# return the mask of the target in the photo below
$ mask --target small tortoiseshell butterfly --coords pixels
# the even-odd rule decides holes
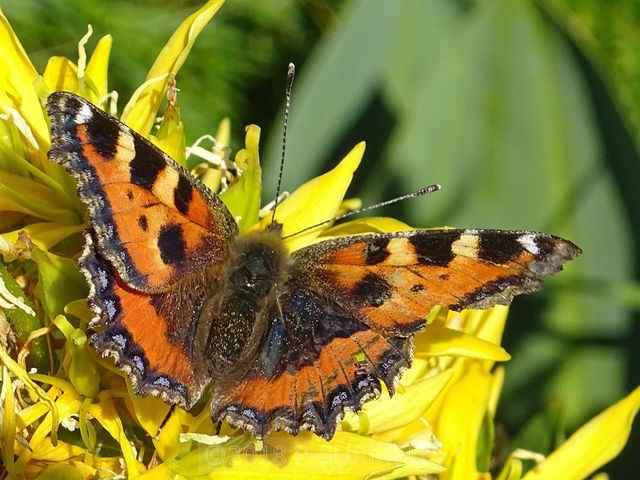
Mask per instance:
[[[47,105],[52,125],[52,145],[48,158],[65,166],[78,182],[78,194],[90,210],[90,224],[80,265],[91,287],[89,304],[94,314],[90,327],[103,330],[90,337],[92,346],[103,355],[113,356],[118,367],[130,374],[136,395],[159,395],[168,402],[189,409],[200,399],[206,386],[212,384],[211,415],[214,421],[226,421],[233,427],[247,429],[259,439],[278,429],[296,434],[304,428],[330,440],[345,409],[357,411],[365,400],[379,396],[382,380],[392,395],[402,372],[412,364],[413,335],[424,329],[426,317],[436,304],[457,311],[510,303],[514,295],[540,290],[543,277],[554,274],[581,250],[571,242],[548,234],[523,231],[441,229],[347,236],[317,243],[289,253],[279,233],[273,229],[240,235],[233,216],[215,193],[143,137],[83,99],[69,92],[51,93]]]

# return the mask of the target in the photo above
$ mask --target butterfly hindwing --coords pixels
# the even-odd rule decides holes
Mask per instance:
[[[225,395],[218,396],[215,392],[211,407],[213,419],[227,420],[233,426],[249,429],[257,438],[262,438],[276,428],[296,434],[302,429],[309,429],[329,440],[334,436],[338,419],[343,415],[345,407],[357,411],[365,400],[375,397],[381,392],[380,378],[392,389],[400,373],[411,365],[410,339],[383,336],[356,319],[329,298],[300,285],[291,285],[291,289],[279,298],[279,306],[271,312],[272,322],[257,360],[241,382]]]
[[[115,270],[97,253],[91,233],[85,232],[85,250],[80,260],[80,265],[91,287],[88,302],[95,316],[90,327],[108,327],[91,337],[91,345],[104,355],[115,357],[116,365],[127,372],[132,380],[135,392],[142,396],[150,394],[161,396],[167,401],[189,407],[199,398],[206,382],[198,368],[198,352],[194,350],[193,330],[206,301],[214,292],[205,289],[212,284],[193,274],[185,281],[165,292],[150,294],[134,290],[124,283]]]
[[[236,222],[219,198],[182,167],[143,137],[82,98],[68,92],[57,92],[50,95],[47,107],[52,120],[52,146],[48,157],[53,161],[64,164],[77,181],[79,196],[89,206],[91,226],[96,233],[96,249],[113,265],[124,282],[137,290],[151,293],[164,290],[184,275],[202,268],[206,265],[223,261],[227,240],[237,234]]]

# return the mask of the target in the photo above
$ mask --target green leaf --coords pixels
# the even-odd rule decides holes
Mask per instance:
[[[46,314],[53,319],[58,315],[64,313],[64,308],[69,302],[88,296],[88,288],[85,280],[78,268],[76,261],[47,252],[34,246],[32,250],[32,258],[38,266],[39,290],[43,308]]]
[[[35,331],[43,326],[40,320],[35,316],[30,314],[19,308],[12,308],[4,311],[9,322],[15,331],[19,339],[23,342],[27,340],[31,332]],[[32,341],[30,353],[27,358],[29,363],[41,373],[48,373],[50,369],[50,355],[48,345],[45,337],[41,336]],[[0,262],[0,279],[11,294],[20,299],[31,308],[31,303],[18,284],[7,269],[5,265]]]
[[[546,455],[550,453],[565,441],[566,415],[566,405],[562,402],[552,402],[544,410],[533,416],[529,420],[511,443],[511,447],[524,449]]]
[[[70,208],[59,208],[54,206],[60,205],[64,206],[65,197],[61,197],[58,192],[49,187],[28,178],[4,171],[0,171],[0,211],[8,210],[17,211],[48,220],[69,224],[77,223],[80,217]]]
[[[491,456],[494,445],[494,419],[492,414],[488,410],[485,414],[479,434],[476,453],[477,472],[489,472],[491,464]]]
[[[337,148],[345,130],[355,123],[376,94],[390,53],[392,36],[399,12],[398,6],[406,2],[358,0],[349,3],[341,14],[341,20],[336,29],[325,37],[308,62],[300,72],[293,88],[293,99],[288,127],[287,159],[283,184],[285,190],[292,191],[298,186],[332,167],[360,140],[370,141],[373,137],[356,139],[351,143]],[[274,128],[267,144],[265,157],[274,165],[279,161],[282,145],[281,128]],[[278,168],[265,169],[264,184],[274,189],[277,181]],[[365,157],[372,155],[370,143]]]

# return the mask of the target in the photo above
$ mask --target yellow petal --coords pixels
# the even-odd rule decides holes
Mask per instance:
[[[592,479],[589,480],[609,480],[609,475],[603,472],[601,472],[590,478]]]
[[[2,392],[3,402],[2,447],[2,459],[4,460],[5,466],[8,472],[13,473],[14,467],[14,444],[16,433],[16,418],[14,406],[14,394],[8,368],[3,367]]]
[[[45,86],[49,92],[60,91],[68,91],[78,93],[78,70],[76,64],[67,58],[58,56],[54,56],[49,59],[43,75],[43,79]]]
[[[418,333],[414,340],[415,349],[414,355],[419,358],[423,358],[431,356],[440,356],[444,355],[451,356],[473,358],[497,361],[506,361],[510,359],[510,355],[500,346],[472,335],[456,330],[451,329],[435,324],[431,324],[426,327],[425,331]]]
[[[522,461],[512,456],[510,456],[497,479],[498,480],[520,480],[522,476]]]
[[[276,220],[283,224],[283,236],[295,233],[302,229],[334,217],[340,205],[353,176],[354,172],[360,163],[366,144],[362,142],[355,146],[339,164],[330,171],[309,181],[301,186],[277,207]],[[322,226],[285,240],[290,251],[294,251],[313,242],[322,230]],[[259,223],[261,229],[266,228],[272,219],[270,214]]]
[[[345,213],[359,209],[362,207],[362,203],[361,199],[357,198],[347,198],[342,201],[340,206],[337,212],[338,215],[341,215]]]
[[[36,480],[83,480],[83,475],[78,469],[71,465],[65,464],[53,464],[46,467],[38,476]]]
[[[421,417],[404,426],[394,429],[374,434],[373,437],[380,441],[391,442],[396,444],[403,448],[406,448],[414,444],[423,447],[428,446],[429,450],[429,458],[439,464],[444,465],[445,454],[439,451],[441,445],[436,437],[429,423],[422,417]]]
[[[106,392],[102,392],[99,396],[99,402],[92,404],[89,408],[89,412],[108,432],[120,445],[129,479],[130,478],[136,478],[145,467],[136,458],[136,454],[131,444],[124,433],[124,427],[111,398],[107,396]]]
[[[500,344],[502,339],[504,328],[509,310],[509,306],[497,305],[487,310],[476,310],[468,311],[465,321],[465,331],[472,332],[480,338],[496,344]]]
[[[170,418],[168,419],[158,437],[158,440],[154,442],[158,457],[164,461],[178,457],[182,457],[191,450],[191,442],[181,440],[180,436],[184,431],[184,425],[191,425],[195,420],[195,418],[180,408],[176,408]],[[208,408],[202,409],[208,414]]]
[[[111,35],[104,35],[98,42],[87,64],[85,71],[85,81],[90,85],[86,92],[88,99],[93,103],[99,102],[107,93],[107,82],[108,64],[113,40]]]
[[[404,387],[422,379],[425,376],[429,374],[434,374],[433,370],[434,366],[433,363],[430,359],[414,358],[412,366],[402,374],[400,381],[400,385]]]
[[[179,108],[173,103],[168,103],[165,109],[162,121],[156,135],[149,135],[149,138],[152,142],[183,167],[186,167],[186,143],[184,131],[184,125],[180,119]]]
[[[122,116],[122,121],[126,123],[136,131],[146,136],[149,132],[152,126],[166,88],[167,80],[167,74],[177,74],[192,47],[195,40],[198,35],[222,5],[225,0],[209,0],[205,5],[186,19],[176,30],[160,53],[147,75],[147,84],[143,91],[137,92],[125,107]],[[157,78],[163,78],[159,81],[149,81]]]
[[[422,478],[435,478],[428,474],[439,473],[445,470],[443,466],[435,462],[423,457],[408,454],[404,457],[405,461],[403,465],[385,474],[372,477],[378,480],[390,480],[400,478],[413,478],[417,477]],[[410,461],[406,461],[406,459],[410,459]]]
[[[82,232],[86,226],[82,224],[70,225],[61,224],[56,222],[39,222],[30,224],[16,230],[2,234],[2,237],[11,244],[15,244],[18,239],[19,232],[26,232],[33,244],[44,250],[48,250],[65,238],[74,233]]]
[[[496,411],[502,389],[504,383],[505,371],[504,367],[500,366],[495,368],[493,372],[493,381],[491,387],[491,392],[488,404],[488,410],[491,416],[495,416]]]
[[[29,59],[25,51],[4,15],[0,10],[0,89],[2,101],[0,108],[3,113],[7,113],[5,107],[15,108],[27,122],[39,145],[44,151],[48,150],[49,142],[49,131],[38,96],[33,85],[38,74]],[[14,99],[19,101],[15,103]]]
[[[229,440],[220,444],[215,444],[202,448],[197,448],[180,458],[167,461],[148,471],[139,477],[140,480],[151,480],[164,479],[171,480],[195,478],[202,478],[213,471],[221,464],[232,461],[232,459],[243,451],[245,447],[256,442],[250,435],[244,434],[239,436],[230,438]],[[209,476],[208,478],[218,478]]]
[[[483,362],[466,360],[464,369],[457,378],[451,381],[443,393],[436,400],[425,416],[433,427],[435,435],[442,443],[442,449],[447,455],[447,465],[446,480],[452,480],[476,478],[476,454],[478,437],[486,414],[493,381],[492,375],[484,368]]]
[[[42,422],[39,427],[45,432],[51,432],[53,445],[57,443],[57,431],[59,423],[59,413],[57,405],[46,392],[29,377],[24,369],[13,360],[3,348],[0,348],[0,362],[4,364],[12,373],[22,381],[37,398],[39,397],[41,402],[45,403],[51,414],[46,417],[49,419],[48,423]]]
[[[60,198],[57,192],[51,188],[29,178],[7,172],[0,171],[0,210],[17,211],[41,218],[68,224],[78,223],[78,215],[69,207],[65,209],[65,198]]]
[[[153,439],[157,434],[159,439],[154,442],[159,459],[166,460],[189,451],[190,444],[178,442],[179,435],[183,432],[183,423],[187,424],[194,418],[185,414],[182,409],[176,408],[164,425],[159,434],[159,429],[169,412],[170,407],[160,398],[151,396],[141,397],[133,394],[131,382],[127,380],[127,389],[130,395],[124,399],[130,413],[137,419],[139,423]]]
[[[523,480],[579,479],[587,477],[591,473],[615,457],[623,448],[628,438],[633,420],[640,406],[640,386],[629,395],[595,417],[577,431],[556,450],[549,455],[546,460],[532,469],[525,476]]]
[[[370,233],[382,233],[406,231],[414,229],[405,223],[390,217],[370,217],[342,223],[336,226],[326,229],[319,238],[323,240],[330,238],[350,235],[354,235]]]
[[[332,441],[328,442],[308,432],[303,432],[295,437],[281,433],[272,434],[264,441],[265,447],[262,451],[249,450],[241,453],[211,471],[218,478],[253,478],[257,479],[286,478],[300,478],[302,471],[305,479],[324,479],[328,478],[355,479],[365,478],[373,474],[386,475],[380,478],[388,479],[416,475],[425,475],[442,471],[442,467],[424,458],[408,455],[395,444],[377,441],[369,437],[338,431]]]
[[[124,399],[127,402],[131,401],[133,409],[129,410],[135,416],[139,423],[151,437],[155,436],[158,432],[159,428],[169,411],[170,406],[164,402],[161,398],[153,396],[140,397],[133,393],[131,381],[127,381],[127,390],[129,393],[129,398]]]
[[[229,145],[231,129],[231,124],[229,118],[223,118],[219,124],[217,132],[214,139],[214,144],[211,151],[201,149],[201,147],[194,145],[188,148],[190,154],[204,159],[216,165],[216,161],[223,162],[223,157],[226,155],[224,149]],[[221,188],[223,172],[221,168],[205,168],[203,173],[201,174],[200,179],[208,188],[214,192],[219,192]]]
[[[38,443],[36,448],[29,460],[36,461],[61,462],[77,456],[83,455],[85,452],[84,448],[61,441],[55,446],[53,446],[48,438],[43,441]]]
[[[500,344],[504,328],[510,307],[500,305],[495,306],[484,310],[464,310],[461,312],[450,311],[442,308],[434,312],[430,317],[430,321],[435,324],[445,325],[449,328],[456,329],[471,334],[495,344]]]
[[[45,415],[48,410],[48,406],[43,403],[36,403],[20,410],[17,415],[16,422],[17,427],[21,430],[27,427],[40,418]]]
[[[184,126],[182,123],[175,126],[169,135],[161,140],[156,135],[149,135],[148,138],[152,143],[162,150],[179,164],[185,167],[185,145]]]
[[[378,400],[366,403],[361,411],[356,414],[348,413],[342,423],[343,430],[356,431],[361,434],[372,434],[402,427],[415,420],[423,414],[447,384],[453,375],[453,370],[448,370],[437,375],[425,378],[398,389],[395,395],[390,398],[387,392]]]
[[[239,218],[239,228],[241,232],[258,222],[261,197],[261,172],[258,149],[260,134],[260,128],[255,125],[248,125],[245,142],[246,148],[239,151],[236,156],[236,164],[242,165],[243,173],[239,180],[233,184],[224,192],[220,196],[231,212],[234,217]]]
[[[40,172],[40,177],[44,177],[42,173],[27,161],[29,154],[29,149],[22,138],[16,125],[9,119],[0,118],[0,169],[17,174],[24,175],[30,170],[36,175]]]
[[[10,116],[8,120],[0,119],[0,170],[19,175],[32,178],[53,189],[60,198],[70,194],[63,187],[60,182],[55,180],[49,173],[58,173],[53,166],[60,167],[60,165],[54,164],[46,159],[43,152],[34,156],[25,142],[23,134],[14,118]],[[17,122],[22,123],[21,118]],[[74,190],[73,195],[76,195]]]

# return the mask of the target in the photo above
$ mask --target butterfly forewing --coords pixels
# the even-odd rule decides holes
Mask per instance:
[[[52,146],[48,156],[52,161],[64,164],[77,181],[79,194],[90,210],[91,226],[96,233],[96,246],[101,253],[116,269],[125,283],[138,290],[149,292],[165,290],[184,275],[224,259],[226,241],[237,233],[237,225],[228,210],[216,195],[212,193],[182,167],[143,137],[80,97],[66,92],[57,92],[50,95],[47,106],[52,122]]]
[[[562,265],[580,252],[579,248],[567,240],[550,235],[526,231],[469,230],[446,229],[402,232],[343,237],[316,244],[294,253],[299,262],[304,265],[302,275],[309,277],[308,282],[318,285],[358,318],[377,330],[410,335],[421,328],[421,322],[435,305],[440,305],[457,311],[467,308],[483,309],[498,304],[509,304],[514,295],[533,292],[541,288],[543,278],[560,270]]]

